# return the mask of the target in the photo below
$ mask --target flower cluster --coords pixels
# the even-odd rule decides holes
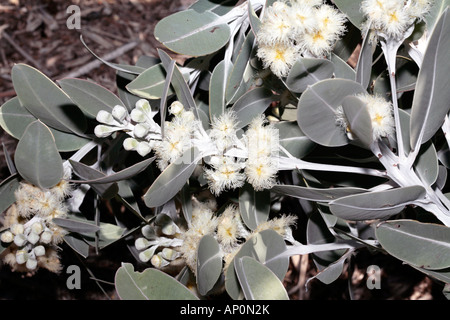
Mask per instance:
[[[262,60],[264,68],[269,68],[276,76],[281,77],[287,76],[291,68],[299,57],[314,57],[321,58],[331,51],[335,43],[342,35],[345,31],[346,16],[332,6],[323,3],[322,0],[312,0],[304,1],[300,0],[282,1],[275,1],[271,7],[266,7],[260,28],[257,34],[257,41],[258,45],[257,56]]]
[[[194,145],[204,154],[204,176],[212,193],[218,195],[223,191],[242,187],[247,180],[257,191],[270,188],[276,183],[275,178],[278,171],[278,163],[277,158],[279,149],[278,130],[261,116],[255,118],[250,124],[244,135],[238,139],[238,124],[235,113],[229,110],[219,116],[212,119],[211,128],[208,133],[204,130],[201,122],[195,116],[193,110],[186,110],[181,102],[175,101],[169,106],[170,121],[165,121],[163,129],[153,121],[154,113],[145,99],[141,99],[136,104],[136,108],[132,110],[130,114],[121,106],[115,106],[111,113],[100,111],[97,116],[97,120],[102,123],[95,128],[95,132],[98,137],[106,137],[114,132],[122,130],[132,137],[125,139],[123,144],[126,150],[136,150],[141,156],[145,156],[153,150],[157,158],[158,167],[162,170],[182,156],[184,152]]]
[[[168,218],[162,226],[153,226],[147,225],[142,228],[142,233],[144,237],[140,237],[135,240],[135,248],[140,251],[139,257],[141,261],[146,262],[150,261],[154,267],[160,268],[167,266],[176,259],[182,259],[187,266],[195,273],[197,268],[197,252],[200,241],[206,235],[212,235],[217,240],[226,266],[232,259],[246,240],[255,234],[264,230],[273,229],[281,235],[288,241],[295,241],[292,236],[291,227],[295,224],[296,218],[292,216],[283,216],[261,223],[256,230],[252,231],[248,229],[242,221],[238,207],[232,204],[227,207],[219,215],[216,202],[212,199],[201,202],[193,198],[192,220],[188,223],[186,231],[183,227],[178,226]],[[157,252],[158,247],[162,249]]]
[[[385,38],[402,39],[405,35],[406,31],[417,21],[422,19],[425,14],[429,11],[432,2],[428,0],[365,0],[361,4],[361,10],[367,18],[367,21],[364,28],[369,28],[376,31],[376,34]]]
[[[4,262],[10,265],[13,270],[25,272],[30,271],[34,271],[41,267],[56,273],[60,271],[61,267],[57,251],[57,245],[63,241],[63,238],[67,232],[52,221],[55,218],[59,218],[64,217],[67,213],[67,208],[65,205],[65,199],[72,193],[72,188],[68,181],[71,175],[68,169],[66,171],[64,177],[57,185],[49,189],[42,189],[25,182],[21,182],[19,187],[15,192],[16,201],[6,212],[3,223],[4,230],[1,235],[1,241],[8,245],[4,258]]]
[[[356,96],[363,101],[367,108],[370,117],[371,123],[373,140],[375,141],[385,137],[393,136],[395,132],[395,123],[392,110],[393,108],[392,103],[377,95],[360,94]],[[356,137],[353,137],[350,126],[344,112],[342,106],[339,106],[336,111],[336,124],[344,128],[349,139],[353,140]]]

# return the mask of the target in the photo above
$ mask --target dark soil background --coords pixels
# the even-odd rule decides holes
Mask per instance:
[[[10,76],[12,66],[16,63],[26,63],[39,69],[54,81],[70,75],[91,80],[115,92],[115,71],[103,64],[91,65],[96,60],[84,47],[80,40],[81,33],[89,47],[102,57],[119,52],[111,61],[117,63],[134,64],[141,55],[157,56],[156,48],[163,48],[153,36],[153,28],[160,19],[174,12],[185,9],[194,0],[137,0],[121,1],[91,0],[82,1],[42,0],[38,1],[24,0],[0,0],[0,105],[15,96]],[[346,268],[338,280],[328,286],[314,279],[305,287],[306,281],[317,273],[312,260],[308,255],[294,257],[284,282],[292,300],[348,300],[352,298],[362,300],[445,300],[442,292],[443,286],[392,257],[361,250],[351,260],[352,273]],[[67,246],[61,245],[61,260],[65,267],[59,276],[40,269],[34,276],[11,272],[8,266],[0,265],[0,300],[44,300],[93,300],[118,299],[114,287],[114,274],[123,261],[137,264],[124,242],[118,242],[97,253],[93,251],[87,259],[81,258]],[[381,289],[369,290],[366,285],[367,277],[366,270],[371,264],[381,267]],[[81,8],[81,30],[69,30],[65,23],[70,14],[65,11],[73,3]],[[82,277],[81,289],[68,289],[67,284],[71,274],[65,271],[69,265],[79,265]],[[12,157],[17,141],[0,129],[0,141]],[[4,158],[4,150],[0,147],[0,182],[9,175]],[[181,64],[184,58],[170,53]],[[136,269],[144,267],[138,265]]]

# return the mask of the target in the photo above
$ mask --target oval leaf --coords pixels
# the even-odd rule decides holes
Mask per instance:
[[[240,258],[235,261],[235,270],[244,293],[246,300],[289,300],[289,297],[280,279],[268,268],[253,258],[246,256]]]
[[[154,32],[156,39],[172,51],[182,54],[193,56],[203,56],[215,52],[224,46],[228,41],[231,35],[231,31],[227,24],[219,21],[219,16],[209,11],[201,13],[191,9],[188,9],[171,15],[159,21],[155,28]]]
[[[258,261],[262,263],[271,270],[281,280],[283,279],[288,269],[289,263],[289,257],[285,256],[281,256],[277,258],[280,254],[286,251],[286,245],[283,237],[273,230],[269,229],[258,233],[251,237],[244,243],[227,268],[225,276],[225,284],[226,290],[230,296],[234,299],[242,298],[242,293],[234,267],[234,261],[245,256],[253,257]],[[269,259],[270,261],[266,263]]]
[[[200,295],[205,295],[213,288],[220,276],[222,272],[222,253],[219,245],[217,241],[213,236],[209,235],[205,235],[200,241],[197,250],[197,284]]]
[[[270,211],[270,194],[269,190],[255,191],[252,185],[247,183],[239,190],[239,207],[241,216],[243,221],[248,228],[252,230],[256,229],[258,225],[264,222],[268,219]]]
[[[384,249],[390,254],[399,259],[417,267],[433,270],[443,269],[450,266],[450,228],[440,225],[428,223],[423,223],[412,220],[396,220],[383,223],[377,226],[376,231],[376,237]]]
[[[405,206],[425,196],[426,192],[424,188],[420,186],[411,186],[383,191],[373,192],[363,194],[347,196],[333,201],[329,203],[330,210],[335,215],[343,219],[356,221],[360,220],[385,219],[402,211]]]
[[[38,120],[31,123],[27,128],[17,146],[15,153],[15,165],[20,175],[29,182],[41,188],[51,188],[61,181],[63,174],[63,166],[61,157],[56,147],[53,135],[48,127]]]
[[[159,270],[152,268],[147,269],[143,272],[135,272],[132,264],[128,263],[122,263],[122,265],[117,271],[115,277],[115,287],[120,299],[125,300],[198,300],[198,298],[188,289],[172,277]]]
[[[0,213],[2,213],[12,205],[16,200],[15,195],[15,191],[19,188],[20,184],[19,177],[17,173],[16,173],[5,179],[0,183]]]
[[[201,158],[197,149],[193,147],[185,152],[177,161],[169,165],[159,176],[153,183],[149,189],[143,197],[146,205],[149,207],[157,207],[163,205],[175,196],[183,187],[193,172],[198,162]]]
[[[296,61],[292,67],[286,80],[286,84],[290,90],[297,93],[301,93],[305,91],[308,86],[312,85],[318,81],[330,78],[333,74],[334,70],[334,64],[330,61],[325,59],[311,58],[301,58]]]
[[[233,111],[236,113],[236,117],[239,121],[237,125],[239,129],[244,127],[250,123],[253,119],[264,112],[269,106],[273,100],[273,93],[269,89],[262,87],[250,90],[246,93],[237,100],[231,109]]]
[[[325,146],[342,146],[348,144],[348,140],[343,128],[336,123],[336,110],[342,103],[345,97],[365,92],[364,88],[358,83],[352,80],[340,79],[327,79],[316,83],[308,88],[301,96],[299,100],[297,112],[297,121],[300,128],[312,141]]]
[[[82,112],[60,88],[41,72],[30,66],[23,64],[17,64],[12,69],[12,78],[14,86],[20,101],[25,108],[34,116],[39,119],[47,125],[61,131],[83,135],[86,128],[86,120]]]
[[[343,99],[342,106],[344,112],[349,124],[349,128],[352,133],[361,141],[363,145],[369,147],[373,140],[372,125],[372,121],[366,105],[362,100],[357,97],[349,96]]]
[[[110,113],[116,104],[124,107],[122,101],[117,96],[107,89],[93,82],[86,80],[78,79],[65,79],[58,81],[61,87],[85,114],[93,118],[95,118],[100,110],[104,110]]]
[[[274,123],[275,128],[277,128],[279,132],[279,141],[280,145],[286,149],[289,153],[295,157],[300,159],[304,157],[312,151],[316,144],[307,137],[301,130],[297,125],[296,121],[283,121]]]

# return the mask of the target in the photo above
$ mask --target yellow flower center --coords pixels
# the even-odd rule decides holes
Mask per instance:
[[[374,121],[379,125],[381,125],[382,122],[384,117],[377,113],[375,116]]]
[[[276,60],[280,60],[284,62],[285,62],[285,53],[284,51],[280,49],[276,49],[275,61]]]

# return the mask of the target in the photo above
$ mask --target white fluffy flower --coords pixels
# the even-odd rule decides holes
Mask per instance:
[[[212,162],[212,169],[204,169],[205,178],[207,179],[209,188],[213,194],[218,195],[225,190],[238,188],[242,187],[245,181],[245,176],[242,172],[242,167],[240,163],[235,162],[233,158],[227,157],[213,157],[214,159]]]
[[[223,151],[228,148],[234,145],[238,138],[236,134],[237,126],[237,120],[236,116],[233,112],[229,111],[224,113],[220,116],[213,119],[212,124],[212,128],[209,134],[210,138],[215,142],[216,146],[219,151]]]
[[[262,60],[264,68],[268,68],[278,77],[283,77],[287,76],[291,68],[300,56],[296,46],[290,44],[278,43],[271,45],[267,45],[261,43],[258,48],[257,52],[257,56]]]
[[[371,118],[373,137],[374,141],[375,140],[395,134],[395,122],[393,117],[392,108],[392,104],[381,97],[369,95],[366,94],[357,96],[366,103]]]

